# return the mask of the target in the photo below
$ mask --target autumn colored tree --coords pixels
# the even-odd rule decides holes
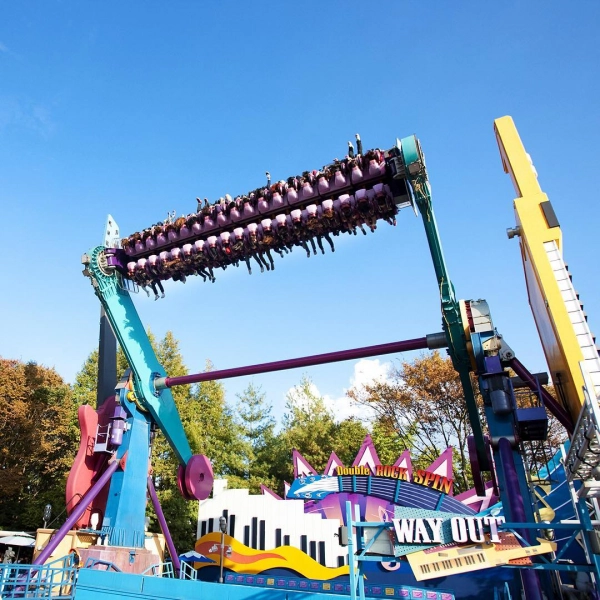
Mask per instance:
[[[363,387],[350,389],[347,394],[353,401],[372,410],[380,427],[402,440],[411,451],[414,464],[420,467],[426,467],[438,457],[443,450],[450,446],[454,448],[454,460],[455,492],[463,491],[472,487],[467,441],[471,429],[460,380],[449,358],[444,358],[437,352],[421,356],[412,363],[404,362],[391,369],[388,381],[376,381]]]
[[[42,525],[42,517],[45,504],[51,503],[56,516],[65,510],[64,490],[66,475],[76,452],[77,434],[75,426],[75,413],[70,388],[54,370],[36,364],[0,358],[0,490],[0,523],[7,528],[33,530]]]

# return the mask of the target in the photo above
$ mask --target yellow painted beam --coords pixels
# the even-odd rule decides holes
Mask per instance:
[[[562,257],[562,233],[559,226],[549,227],[541,205],[549,199],[542,191],[530,158],[527,154],[511,117],[506,116],[494,121],[494,128],[505,172],[511,176],[518,197],[513,201],[529,300],[553,382],[562,384],[571,416],[576,421],[583,403],[583,380],[579,365],[583,355],[544,243],[553,242]]]

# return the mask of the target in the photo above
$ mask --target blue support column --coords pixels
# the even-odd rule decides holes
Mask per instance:
[[[357,576],[356,569],[355,557],[354,555],[355,551],[353,523],[352,505],[350,501],[346,501],[346,518],[348,541],[348,556],[349,574],[350,592],[351,600],[357,600],[357,589],[356,582]]]
[[[137,406],[126,398],[128,391],[125,387],[120,390],[121,403],[129,415],[127,421],[128,429],[123,436],[123,442],[117,451],[117,458],[125,463],[124,469],[117,472],[112,476],[102,529],[108,536],[108,541],[111,546],[144,547],[145,538],[146,492],[149,463],[150,433],[150,421],[147,414],[142,413]]]

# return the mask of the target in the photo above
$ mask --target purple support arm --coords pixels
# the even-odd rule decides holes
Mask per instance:
[[[151,477],[149,476],[147,480],[147,484],[150,496],[159,522],[163,534],[165,538],[168,549],[175,568],[175,572],[179,574],[181,566],[178,554],[176,550],[166,521]]]
[[[550,411],[559,421],[565,428],[569,434],[573,434],[574,425],[569,413],[550,395],[548,391],[539,385],[543,401]],[[516,375],[522,379],[532,391],[538,392],[538,382],[533,376],[518,359],[514,358],[509,363],[510,367],[515,371]]]
[[[520,493],[519,481],[517,474],[511,445],[508,439],[503,437],[499,441],[499,450],[506,489],[505,491],[511,513],[510,517],[513,522],[526,522],[526,518],[524,506],[524,501]],[[539,580],[535,571],[522,569],[521,576],[526,600],[542,600],[541,588]],[[529,541],[529,532],[525,529],[519,529],[518,532],[525,540]]]
[[[119,466],[119,461],[113,457],[112,462],[109,462],[107,469],[82,498],[80,502],[76,505],[71,514],[64,523],[49,541],[46,546],[38,556],[32,563],[34,565],[42,565],[50,557],[52,553],[83,514],[90,504],[106,484]]]
[[[347,350],[278,361],[216,371],[207,372],[176,377],[165,377],[157,378],[154,383],[156,389],[160,390],[175,386],[256,374],[316,365],[407,351],[429,348],[427,337]]]

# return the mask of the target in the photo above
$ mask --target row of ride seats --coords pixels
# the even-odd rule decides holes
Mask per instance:
[[[328,199],[320,204],[311,204],[303,210],[295,209],[288,214],[282,213],[272,218],[262,219],[260,223],[250,223],[244,227],[239,227],[174,247],[127,263],[127,276],[142,286],[151,285],[153,281],[169,279],[184,280],[187,275],[197,274],[214,281],[213,269],[245,261],[251,273],[249,259],[254,257],[261,267],[274,268],[271,250],[282,255],[294,246],[302,246],[309,256],[308,242],[312,244],[313,252],[317,253],[312,239],[316,239],[323,253],[322,238],[326,239],[334,252],[334,246],[329,234],[354,233],[365,224],[373,231],[379,218],[394,224],[397,208],[394,204],[390,189],[386,184],[378,184],[369,190],[359,190],[355,196],[343,195],[335,200]],[[368,211],[360,208],[361,203],[368,205]],[[269,263],[263,258],[266,253]]]
[[[253,192],[249,196],[237,197],[228,207],[225,203],[212,205],[208,211],[204,210],[175,221],[181,223],[178,228],[173,224],[149,229],[141,233],[135,234],[124,240],[123,247],[128,255],[134,256],[189,237],[194,237],[231,226],[239,222],[257,218],[270,213],[289,210],[309,202],[328,201],[334,202],[331,195],[338,195],[338,199],[359,194],[378,192],[383,183],[374,184],[370,189],[366,187],[368,183],[385,175],[386,164],[381,153],[377,159],[371,159],[364,169],[359,166],[359,160],[348,161],[354,165],[344,172],[339,169],[329,176],[322,172],[303,177],[294,185],[280,183],[262,191],[262,195]]]

